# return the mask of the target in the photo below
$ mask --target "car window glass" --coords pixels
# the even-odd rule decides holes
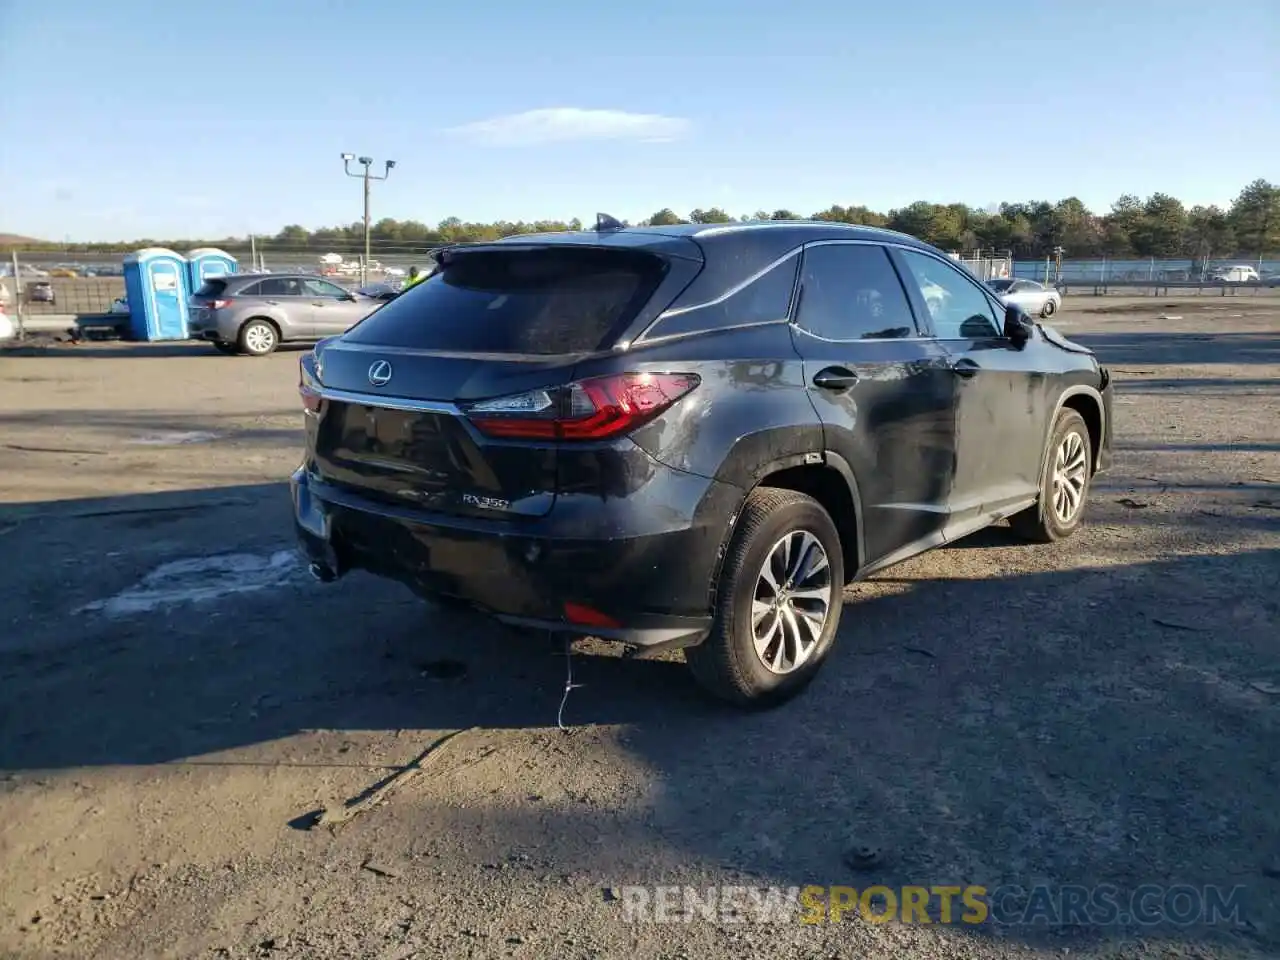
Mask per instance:
[[[245,297],[262,296],[262,283],[258,282],[246,286],[240,290],[239,295]]]
[[[1000,325],[996,321],[991,303],[978,287],[957,269],[934,257],[905,249],[901,255],[918,287],[931,317],[936,335],[939,339],[973,339],[999,336]]]
[[[350,342],[458,352],[551,355],[593,351],[609,345],[617,331],[631,321],[662,279],[664,263],[651,254],[616,249],[567,248],[485,251],[455,256],[444,268],[371,314],[345,335]]]
[[[266,296],[297,296],[301,295],[300,285],[295,278],[275,277],[262,280],[259,286],[259,295]]]
[[[681,311],[663,319],[653,327],[647,338],[654,338],[716,329],[724,327],[786,320],[789,314],[798,260],[798,256],[791,256],[771,268],[741,289],[722,299]]]
[[[303,281],[303,286],[309,295],[330,298],[340,298],[346,296],[345,291],[335,285],[325,281],[308,279]]]
[[[840,341],[874,338],[897,338],[914,336],[914,322],[904,290],[885,249],[875,245],[851,244],[825,244],[807,247],[804,257],[800,303],[796,320],[798,327],[824,339]]]

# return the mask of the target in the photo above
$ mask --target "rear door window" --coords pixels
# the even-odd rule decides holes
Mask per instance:
[[[303,291],[300,283],[296,278],[284,277],[275,277],[265,279],[258,284],[257,295],[268,297],[289,296],[303,296]]]
[[[603,348],[631,320],[652,294],[665,271],[662,259],[642,252],[583,248],[544,248],[531,250],[461,252],[437,273],[405,292],[352,328],[344,337],[352,342],[454,352],[552,355],[594,351]]]
[[[903,338],[916,335],[915,324],[905,292],[886,251],[882,246],[866,244],[821,244],[806,248],[801,281],[801,298],[796,319],[797,326],[809,333],[830,341]]]

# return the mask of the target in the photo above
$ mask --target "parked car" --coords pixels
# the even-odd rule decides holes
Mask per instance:
[[[1061,307],[1062,295],[1059,290],[1031,280],[1003,278],[987,281],[988,285],[1004,303],[1015,305],[1028,315],[1046,318],[1053,316]]]
[[[37,281],[27,284],[26,289],[28,302],[56,304],[56,295],[53,285],[46,281]]]
[[[383,301],[353,292],[330,281],[308,274],[258,274],[232,274],[208,279],[191,298],[189,328],[191,337],[209,341],[223,353],[263,356],[272,352],[281,342],[311,341],[343,332],[381,305]]]
[[[440,270],[344,334],[321,342],[299,359],[306,455],[290,481],[297,532],[314,577],[328,582],[356,568],[399,581],[424,596],[473,606],[517,627],[599,636],[642,656],[682,647],[695,676],[714,694],[741,705],[773,704],[794,695],[815,676],[835,643],[846,584],[1006,518],[1019,536],[1044,543],[1071,535],[1081,525],[1091,478],[1111,460],[1111,377],[1090,351],[1007,305],[943,252],[900,233],[841,224],[790,222],[610,229],[528,236],[443,250]]]
[[[1214,270],[1211,276],[1212,280],[1224,283],[1260,283],[1260,277],[1256,268],[1250,265],[1232,265]]]
[[[0,341],[6,341],[14,338],[16,334],[14,325],[7,315],[4,304],[0,302]]]

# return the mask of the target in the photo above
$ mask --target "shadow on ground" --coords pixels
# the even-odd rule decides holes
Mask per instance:
[[[620,813],[602,802],[567,808],[450,809],[400,796],[376,815],[494,839],[492,853],[538,847],[562,869],[588,870],[622,883],[660,882],[627,872],[643,851],[659,847],[777,884],[1114,885],[1125,896],[1145,884],[1244,887],[1249,925],[1208,929],[1153,926],[1144,935],[1194,942],[1279,943],[1280,883],[1263,876],[1259,864],[1280,842],[1280,807],[1270,801],[1280,769],[1280,654],[1275,645],[1280,606],[1280,553],[1253,549],[1228,555],[1170,557],[1096,569],[1065,569],[960,580],[923,579],[913,563],[852,591],[836,653],[820,679],[801,699],[774,711],[749,715],[708,702],[694,689],[682,664],[575,655],[575,681],[564,718],[571,725],[626,724],[625,749],[651,772],[653,807],[643,816]],[[127,588],[158,563],[226,548],[262,557],[288,547],[289,509],[283,484],[196,495],[114,498],[89,504],[57,504],[0,520],[7,555],[29,559],[12,574],[0,658],[0,769],[11,771],[164,763],[237,764],[236,751],[310,731],[525,730],[553,728],[565,681],[565,660],[545,635],[516,635],[469,614],[444,613],[391,585],[357,574],[328,588],[290,577],[273,588],[112,619],[77,607]],[[1004,936],[1035,943],[1087,943],[1101,932],[1052,924],[1003,929]],[[1015,572],[1026,553],[1005,549],[1003,533],[991,529],[964,546],[998,552],[1001,567]],[[882,857],[855,873],[840,856],[852,843],[879,847]],[[465,678],[443,684],[429,678],[441,657],[466,664]]]

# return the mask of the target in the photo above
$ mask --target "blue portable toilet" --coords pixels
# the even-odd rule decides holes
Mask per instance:
[[[126,256],[124,260],[124,277],[130,312],[129,330],[134,340],[180,340],[188,338],[188,293],[187,262],[180,254],[165,248],[146,248]]]
[[[217,248],[204,247],[191,250],[186,254],[187,263],[189,294],[193,294],[202,287],[206,279],[233,274],[238,271],[238,263],[235,257]]]

